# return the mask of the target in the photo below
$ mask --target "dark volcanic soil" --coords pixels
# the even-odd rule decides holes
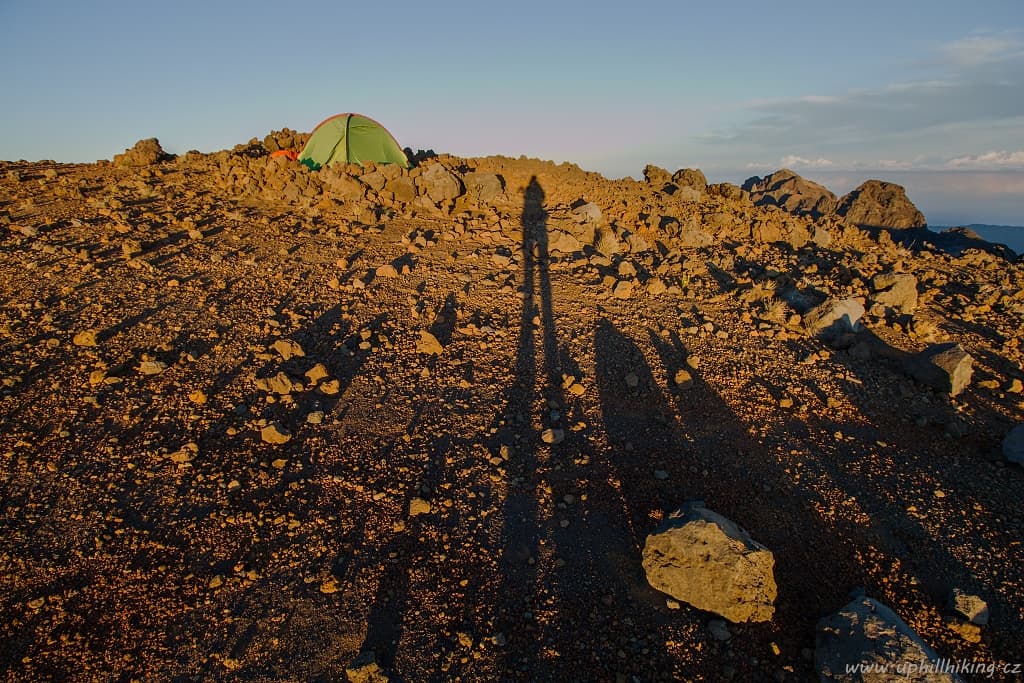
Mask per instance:
[[[349,662],[368,650],[392,680],[813,681],[814,625],[859,588],[889,605],[945,658],[1024,663],[1024,471],[1000,458],[1002,436],[1024,419],[1020,339],[1024,321],[1024,266],[975,250],[957,257],[909,250],[835,221],[813,224],[834,234],[829,247],[756,238],[783,213],[710,194],[677,209],[716,238],[708,247],[685,246],[644,218],[644,205],[670,201],[642,182],[605,180],[569,167],[530,161],[466,160],[448,163],[503,174],[504,195],[485,202],[403,202],[374,178],[345,199],[275,174],[285,161],[245,160],[243,150],[126,169],[108,165],[0,164],[0,668],[6,680],[344,680]],[[673,604],[647,584],[639,559],[645,538],[667,513],[694,497],[740,524],[775,554],[779,596],[771,623],[729,625],[732,639],[720,643],[707,629],[713,615]],[[805,334],[782,292],[870,296],[869,277],[887,271],[915,273],[922,297],[914,318],[871,314],[859,336],[835,349]],[[960,342],[975,358],[972,386],[954,398],[915,383],[900,371],[902,355],[945,340]],[[572,223],[572,202],[596,202],[621,240],[617,253],[554,253],[549,235]],[[973,644],[946,624],[948,595],[957,587],[984,597],[992,620]]]

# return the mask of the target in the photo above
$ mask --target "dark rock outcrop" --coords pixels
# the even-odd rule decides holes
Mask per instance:
[[[836,196],[824,186],[804,178],[789,169],[782,169],[762,178],[756,176],[746,180],[742,187],[749,192],[755,204],[761,206],[777,206],[792,214],[818,217],[834,212],[838,206]]]
[[[132,148],[126,149],[124,153],[115,155],[113,162],[115,166],[128,167],[140,167],[155,164],[171,158],[162,148],[157,138],[139,140]]]
[[[862,226],[893,228],[901,229],[922,227],[926,225],[925,217],[908,198],[903,187],[897,184],[876,180],[868,180],[840,200],[836,213],[852,223]]]

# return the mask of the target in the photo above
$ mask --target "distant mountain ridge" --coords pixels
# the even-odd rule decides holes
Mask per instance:
[[[1024,226],[1015,226],[980,224],[970,224],[965,226],[929,226],[930,231],[939,232],[954,227],[965,227],[975,232],[984,240],[995,243],[1004,244],[1018,254],[1024,253]]]

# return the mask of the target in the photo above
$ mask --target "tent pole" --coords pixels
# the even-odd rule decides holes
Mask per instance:
[[[345,133],[345,159],[346,163],[350,163],[351,161],[349,140],[350,124],[352,116],[351,114],[346,116]]]

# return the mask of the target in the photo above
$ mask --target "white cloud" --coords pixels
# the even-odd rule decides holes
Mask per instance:
[[[1012,152],[1002,151],[992,151],[977,155],[966,155],[949,160],[945,165],[947,168],[962,169],[980,169],[993,168],[997,169],[1016,168],[1024,168],[1024,149]]]
[[[792,150],[813,149],[817,155],[834,162],[832,168],[847,167],[854,157],[863,165],[870,165],[869,159],[884,159],[878,166],[895,169],[907,166],[897,155],[904,154],[911,159],[922,153],[944,157],[929,162],[940,165],[957,154],[952,144],[966,145],[968,149],[1018,149],[1024,141],[1024,41],[1016,32],[976,33],[932,50],[930,61],[918,63],[913,73],[921,78],[907,78],[907,72],[869,88],[849,88],[830,93],[817,93],[749,101],[746,106],[746,121],[733,127],[714,131],[700,138],[702,143],[714,146],[718,155],[731,149],[748,158],[777,158],[787,154],[785,162],[804,163],[805,168],[819,160],[792,155]]]
[[[831,160],[823,158],[809,159],[795,155],[788,155],[780,159],[781,166],[786,167],[824,168],[833,166],[834,164]]]
[[[877,160],[876,166],[880,169],[891,170],[907,170],[914,167],[914,163],[909,161],[887,159]]]
[[[1016,32],[1003,32],[998,34],[988,33],[977,33],[947,44],[940,48],[940,53],[947,63],[957,67],[971,68],[1000,61],[1020,55],[1024,49],[1024,45],[1017,36]]]

